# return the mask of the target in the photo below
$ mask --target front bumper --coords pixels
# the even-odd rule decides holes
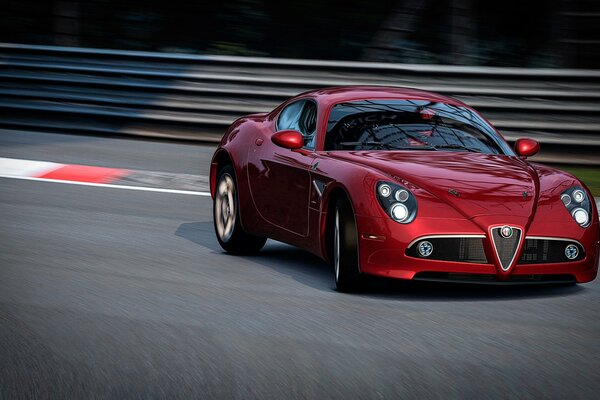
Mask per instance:
[[[433,218],[419,218],[410,224],[402,225],[386,218],[357,216],[357,225],[359,237],[359,253],[361,273],[394,278],[407,279],[461,281],[471,281],[485,283],[501,282],[506,283],[543,283],[551,281],[561,282],[574,281],[579,283],[588,282],[594,279],[598,273],[599,249],[599,236],[597,220],[585,230],[568,221],[558,222],[531,223],[528,229],[523,228],[524,238],[538,237],[559,238],[576,241],[584,247],[585,257],[574,261],[560,262],[520,263],[524,249],[524,245],[517,251],[513,265],[507,270],[503,270],[494,254],[494,246],[490,236],[490,230],[485,228],[501,224],[520,226],[527,225],[521,220],[516,220],[509,216],[499,216],[487,217],[477,220]],[[423,237],[448,235],[457,237],[464,236],[481,238],[485,252],[482,262],[470,262],[430,259],[407,254],[407,249],[410,244]]]

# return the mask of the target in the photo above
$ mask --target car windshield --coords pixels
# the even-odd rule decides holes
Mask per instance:
[[[444,103],[415,100],[364,100],[337,104],[330,113],[325,141],[325,150],[418,150],[441,151],[463,151],[490,154],[501,154],[514,155],[511,149],[497,134],[492,127],[474,112],[468,108]]]

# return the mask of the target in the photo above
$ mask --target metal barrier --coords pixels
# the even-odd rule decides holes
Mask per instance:
[[[543,152],[536,158],[542,161],[600,165],[600,70],[532,69],[372,63],[177,54],[10,44],[0,44],[0,127],[39,129],[86,133],[136,135],[217,142],[227,125],[240,116],[250,113],[268,111],[286,98],[313,88],[344,85],[385,85],[414,87],[453,96],[480,110],[510,142],[525,135],[541,141]]]

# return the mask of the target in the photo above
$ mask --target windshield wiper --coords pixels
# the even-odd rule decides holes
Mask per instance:
[[[470,152],[482,153],[479,149],[456,144],[447,144],[445,145],[441,145],[431,146],[435,149],[455,149],[466,150]]]
[[[387,143],[375,141],[364,141],[362,142],[340,142],[339,145],[344,146],[374,146],[391,150],[430,150],[435,151],[436,149],[435,147],[426,145],[418,146],[394,146]]]

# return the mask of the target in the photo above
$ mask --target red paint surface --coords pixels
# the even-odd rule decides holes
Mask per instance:
[[[277,145],[283,148],[288,149],[299,149],[303,146],[304,142],[302,135],[298,132],[293,130],[286,130],[275,133],[272,137],[272,141]],[[260,137],[257,141],[261,140]]]
[[[93,183],[110,183],[128,174],[128,170],[101,167],[78,165],[66,165],[59,168],[39,176],[38,178],[57,180],[84,182]]]
[[[515,143],[515,150],[518,155],[525,157],[530,157],[534,155],[539,152],[540,148],[540,144],[535,140],[526,138],[521,138],[523,139],[518,139]]]

